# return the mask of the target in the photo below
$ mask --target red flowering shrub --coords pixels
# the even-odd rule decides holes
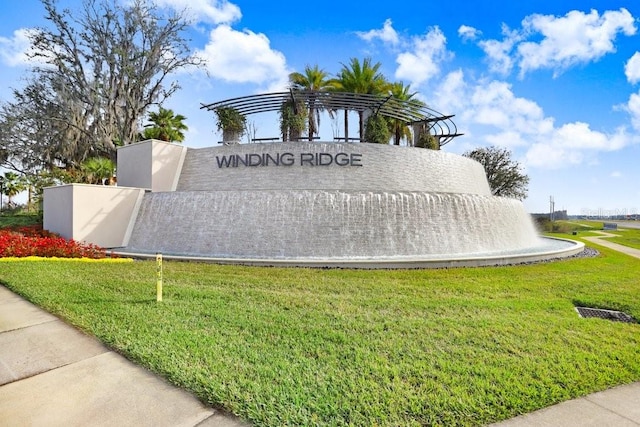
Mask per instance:
[[[19,227],[11,229],[0,229],[0,257],[17,257],[38,256],[43,257],[84,258],[105,258],[106,254],[104,250],[96,245],[79,243],[73,240],[67,240],[55,234],[42,230],[42,226],[29,226],[27,227]]]

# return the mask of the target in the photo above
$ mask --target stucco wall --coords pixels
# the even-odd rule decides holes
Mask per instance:
[[[144,189],[80,184],[70,184],[62,186],[52,187],[44,189],[44,214],[43,225],[46,230],[57,233],[66,238],[93,244],[106,248],[120,247],[125,246],[128,242],[136,215],[144,194]]]
[[[187,150],[187,147],[156,140],[150,140],[121,147],[117,150],[117,177],[119,186],[144,188],[153,191],[171,191],[175,190]]]
[[[43,201],[43,228],[50,231],[58,234],[68,239],[73,238],[73,185],[65,185],[61,186],[44,188]]]

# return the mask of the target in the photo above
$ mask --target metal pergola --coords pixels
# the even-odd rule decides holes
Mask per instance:
[[[284,103],[291,103],[295,108],[303,104],[308,110],[311,106],[316,110],[328,110],[333,111],[344,110],[360,112],[369,110],[373,113],[399,120],[409,125],[423,126],[438,139],[441,146],[462,134],[458,133],[456,125],[451,119],[454,115],[444,115],[414,100],[399,100],[391,95],[387,96],[342,92],[299,90],[292,90],[285,92],[276,92],[233,98],[209,104],[202,104],[201,108],[213,111],[222,107],[232,108],[245,116],[253,114],[279,111]]]

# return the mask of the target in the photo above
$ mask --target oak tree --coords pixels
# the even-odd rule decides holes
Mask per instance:
[[[498,196],[513,198],[521,200],[526,198],[528,189],[529,177],[523,172],[520,164],[516,161],[512,159],[512,152],[506,149],[494,146],[478,148],[465,152],[463,156],[471,158],[477,161],[483,165],[489,184],[492,194]]]

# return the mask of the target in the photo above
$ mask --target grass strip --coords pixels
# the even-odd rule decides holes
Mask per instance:
[[[24,213],[4,212],[0,212],[0,228],[30,226],[37,225],[42,223],[42,219],[40,215],[36,213]]]

